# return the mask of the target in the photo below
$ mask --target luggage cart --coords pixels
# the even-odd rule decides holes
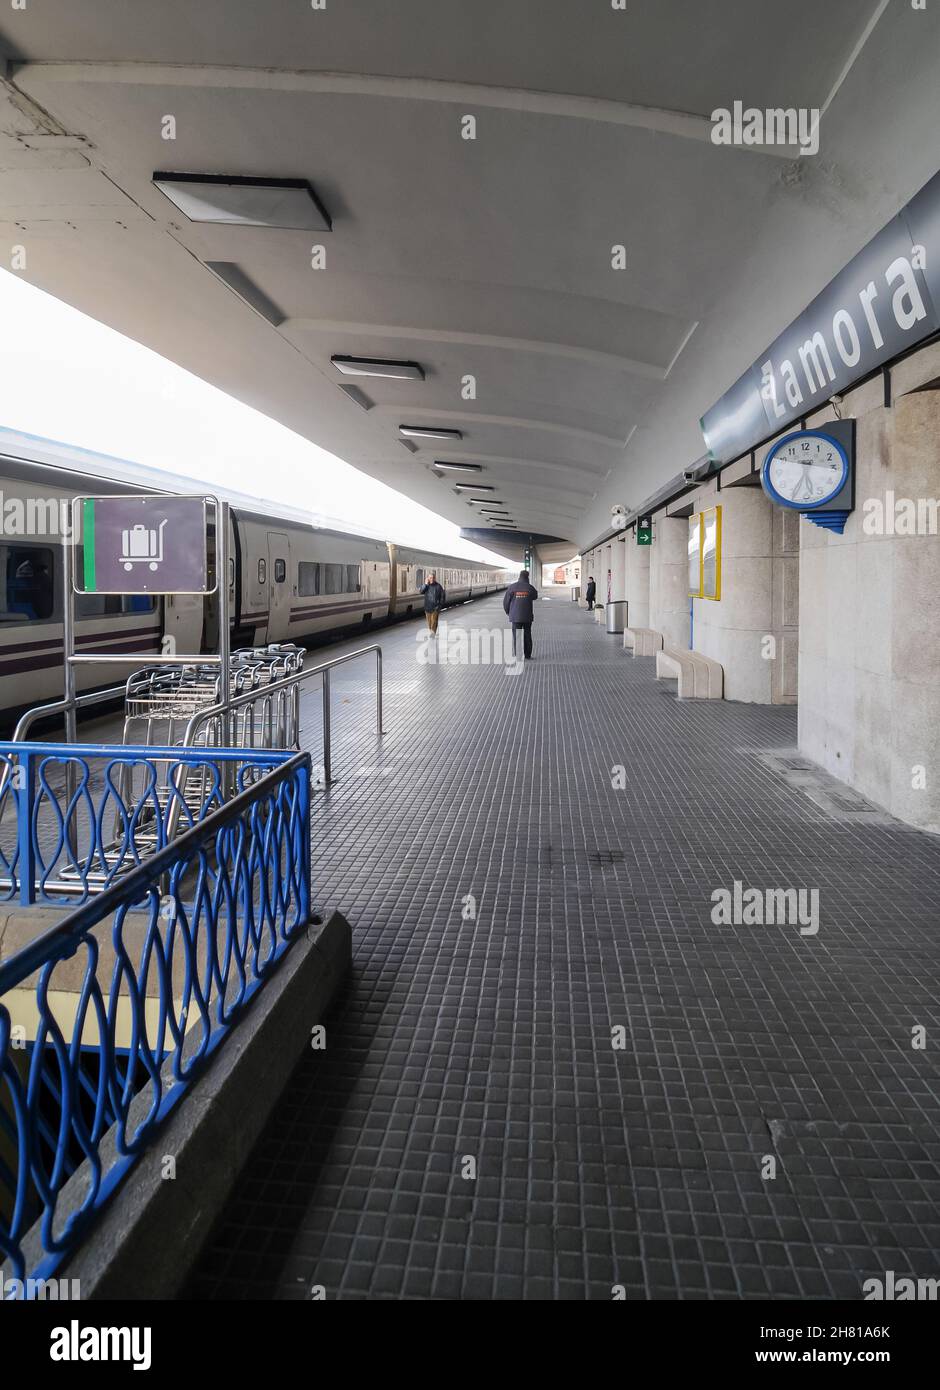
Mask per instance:
[[[278,688],[280,682],[302,669],[306,649],[293,644],[273,643],[265,647],[241,649],[231,654],[230,687],[232,696],[258,690],[259,700],[205,720],[194,742],[194,747],[300,748],[299,687]],[[125,713],[122,741],[125,746],[181,746],[192,715],[220,704],[221,682],[218,666],[189,663],[141,669],[131,674],[125,685]],[[126,812],[139,807],[133,834],[134,847],[142,854],[154,851],[162,833],[167,837],[180,833],[205,815],[207,808],[218,804],[242,788],[227,777],[216,782],[208,768],[175,768],[165,759],[156,786],[148,790],[145,769],[123,768],[119,795]],[[112,849],[119,850],[125,836],[120,808],[116,808]]]

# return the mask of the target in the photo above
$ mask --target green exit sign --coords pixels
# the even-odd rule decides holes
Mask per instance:
[[[638,545],[651,545],[652,541],[652,517],[643,517],[638,519],[636,530],[636,541]]]

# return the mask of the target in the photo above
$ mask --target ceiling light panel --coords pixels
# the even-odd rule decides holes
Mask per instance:
[[[460,430],[406,425],[399,425],[399,433],[403,436],[414,439],[453,440],[462,440],[463,434]]]
[[[277,179],[156,171],[151,181],[191,222],[302,230],[331,231],[332,221],[308,181],[299,179]]]
[[[423,368],[417,362],[386,359],[361,358],[341,355],[332,355],[331,362],[343,375],[401,380],[426,380]]]

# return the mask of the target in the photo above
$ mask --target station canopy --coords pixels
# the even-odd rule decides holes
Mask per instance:
[[[153,349],[468,530],[542,535],[541,558],[564,559],[605,531],[614,504],[635,507],[704,451],[698,419],[754,358],[936,169],[940,10],[872,0],[687,0],[618,6],[607,0],[329,0],[320,8],[295,0],[174,0],[132,5],[123,0],[44,0],[0,16],[0,241],[26,247],[28,280]],[[743,108],[819,111],[818,151],[762,144],[714,144],[713,112]],[[366,375],[350,358],[405,363],[398,375]]]

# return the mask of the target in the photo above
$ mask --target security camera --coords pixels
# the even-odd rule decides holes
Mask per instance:
[[[693,483],[697,481],[697,469],[693,467],[694,468],[688,468],[683,470],[683,478],[688,482]]]

